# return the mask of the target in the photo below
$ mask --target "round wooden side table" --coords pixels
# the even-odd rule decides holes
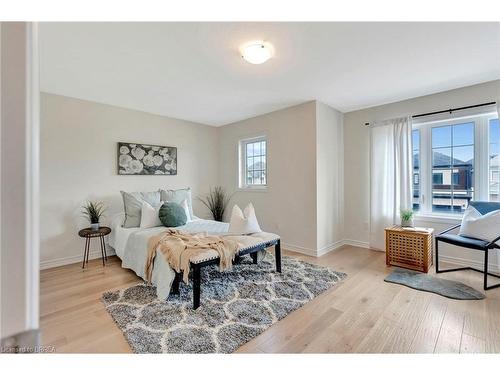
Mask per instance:
[[[88,264],[88,261],[90,246],[91,239],[98,237],[100,241],[100,243],[102,258],[103,266],[105,266],[105,261],[107,261],[106,247],[104,237],[110,233],[111,229],[108,227],[103,226],[96,230],[92,230],[91,228],[86,228],[79,231],[78,234],[81,237],[85,238],[85,244],[83,260],[82,268],[85,268],[85,264]]]

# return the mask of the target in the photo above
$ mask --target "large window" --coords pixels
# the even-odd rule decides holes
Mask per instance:
[[[470,200],[500,200],[500,165],[499,160],[500,132],[499,123],[496,114],[483,114],[451,119],[442,119],[414,124],[413,135],[413,207],[422,214],[447,215],[461,214],[465,209]]]
[[[264,188],[267,184],[267,142],[264,136],[256,138],[240,141],[240,188]]]

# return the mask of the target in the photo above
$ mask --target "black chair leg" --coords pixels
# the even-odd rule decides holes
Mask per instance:
[[[250,253],[251,259],[252,257],[253,264],[257,264],[258,259],[257,256],[257,252],[252,252],[254,253]]]
[[[436,273],[439,273],[439,255],[438,242],[439,242],[437,238],[435,240],[435,253],[436,257],[435,262],[435,267]]]
[[[487,248],[484,252],[484,282],[483,286],[484,290],[487,290],[488,288],[487,284],[488,270],[488,250]]]
[[[201,271],[200,266],[194,264],[193,269],[193,309],[195,310],[200,306],[201,292]]]

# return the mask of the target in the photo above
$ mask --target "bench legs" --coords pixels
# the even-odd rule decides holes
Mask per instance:
[[[196,310],[200,306],[201,294],[201,268],[214,262],[204,262],[206,263],[199,263],[197,264],[191,263],[192,274],[193,290],[193,309]],[[275,249],[276,271],[281,273],[281,251],[280,240],[278,240],[275,245]],[[182,273],[176,274],[176,276],[173,283],[172,288],[172,293],[177,294],[179,293],[179,284],[182,278]],[[257,251],[250,253],[250,255],[254,264],[257,264]],[[235,259],[235,263],[239,261],[239,255]]]
[[[171,293],[174,295],[179,295],[180,293],[180,288],[179,290],[180,284],[181,279],[182,281],[182,272],[175,272],[174,270],[175,274],[174,279],[171,288]]]
[[[192,277],[193,283],[193,309],[195,310],[200,306],[201,290],[201,266],[196,264],[194,264],[192,269],[193,273]]]
[[[275,252],[276,270],[277,272],[281,273],[281,251],[280,240],[278,240],[275,246]]]

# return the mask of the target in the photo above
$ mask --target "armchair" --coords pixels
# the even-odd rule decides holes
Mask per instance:
[[[490,249],[500,249],[496,242],[500,240],[500,227],[499,230],[499,236],[491,241],[486,241],[474,238],[448,233],[453,230],[460,227],[460,223],[438,234],[435,238],[435,246],[436,260],[435,265],[436,269],[436,273],[450,272],[464,270],[471,270],[483,273],[484,277],[483,288],[487,290],[500,287],[500,283],[488,286],[488,276],[500,278],[500,275],[496,275],[492,273],[488,272],[488,255]],[[440,270],[439,267],[439,241],[446,243],[465,248],[482,251],[484,252],[484,270],[477,269],[472,267],[464,267]],[[500,202],[471,201],[469,204],[479,211],[483,215],[492,211],[500,209]]]

